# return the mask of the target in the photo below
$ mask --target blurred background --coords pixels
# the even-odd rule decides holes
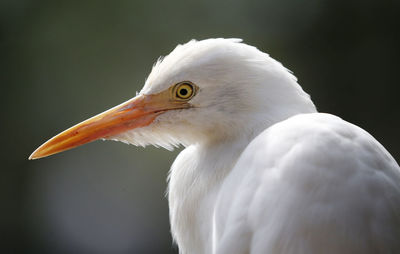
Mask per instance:
[[[400,138],[399,62],[400,56],[399,1],[280,0],[212,1],[152,1],[146,0],[106,1],[52,1],[0,0],[0,103],[3,116],[1,121],[0,232],[0,253],[177,253],[169,233],[168,208],[165,196],[167,171],[179,151],[170,152],[150,147],[145,149],[114,142],[95,142],[67,152],[37,161],[27,161],[28,156],[35,148],[49,138],[70,126],[132,97],[139,91],[153,64],[160,55],[166,55],[179,43],[213,37],[236,37],[267,52],[294,72],[303,88],[310,94],[321,112],[333,113],[366,129],[382,143],[399,162],[400,158]]]

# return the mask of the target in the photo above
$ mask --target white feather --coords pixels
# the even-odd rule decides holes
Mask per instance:
[[[159,116],[151,125],[118,135],[114,139],[142,146],[150,144],[170,149],[181,144],[187,147],[179,155],[172,166],[169,178],[169,197],[171,231],[181,253],[230,253],[262,253],[279,254],[302,253],[400,253],[400,173],[399,166],[386,150],[371,136],[360,128],[331,115],[316,113],[316,109],[309,96],[302,90],[293,74],[265,53],[236,39],[210,39],[201,41],[193,41],[177,47],[166,57],[157,61],[140,94],[151,94],[160,92],[181,81],[191,81],[199,87],[199,93],[189,102],[195,107],[183,110],[169,111]]]
[[[214,211],[215,234],[214,245],[214,253],[250,253],[294,253],[299,254],[336,253],[348,254],[353,253],[398,253],[400,249],[400,173],[399,166],[386,150],[367,132],[332,115],[316,113],[299,115],[274,125],[255,138],[245,150],[220,189]]]

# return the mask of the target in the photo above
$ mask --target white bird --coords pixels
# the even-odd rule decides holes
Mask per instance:
[[[182,254],[189,253],[239,254],[248,253],[290,254],[351,253],[400,253],[400,168],[391,155],[366,131],[333,115],[318,113],[308,94],[304,92],[293,75],[278,62],[259,50],[236,39],[208,39],[179,45],[167,56],[156,63],[143,88],[135,98],[75,126],[54,137],[41,146],[31,155],[30,159],[44,157],[100,138],[117,140],[141,146],[154,145],[169,149],[181,145],[185,146],[171,167],[169,179],[168,194],[172,235]]]

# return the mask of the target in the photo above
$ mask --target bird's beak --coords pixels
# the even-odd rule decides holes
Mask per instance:
[[[90,142],[98,139],[110,137],[131,129],[147,126],[152,123],[157,116],[168,110],[188,108],[190,104],[183,102],[177,102],[170,99],[168,91],[150,95],[140,95],[111,109],[84,121],[66,130],[52,138],[43,144],[32,153],[29,159],[36,159],[44,157],[64,151]]]

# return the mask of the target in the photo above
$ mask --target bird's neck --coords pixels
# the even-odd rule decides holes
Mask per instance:
[[[251,140],[228,140],[224,142],[199,144],[190,146],[180,153],[171,168],[169,184],[169,204],[170,210],[171,230],[175,241],[178,243],[181,253],[210,253],[212,237],[212,224],[213,212],[217,195],[222,184],[226,176],[232,169],[240,155]],[[190,246],[190,250],[186,249],[186,246]]]
[[[216,200],[221,187],[225,179],[231,171],[244,150],[252,140],[264,130],[276,123],[296,114],[314,112],[315,108],[313,106],[309,109],[298,112],[287,112],[275,118],[266,118],[260,117],[257,119],[266,119],[255,123],[245,134],[239,135],[234,138],[227,138],[220,140],[213,140],[189,146],[179,154],[171,168],[169,182],[169,190],[168,194],[170,213],[171,231],[174,239],[177,243],[181,253],[211,253],[212,249],[213,216]]]

